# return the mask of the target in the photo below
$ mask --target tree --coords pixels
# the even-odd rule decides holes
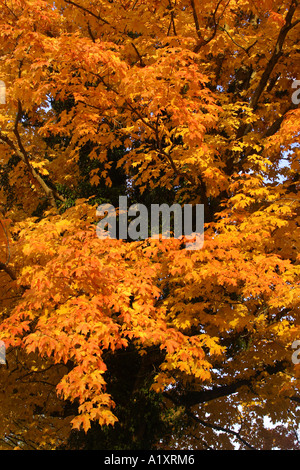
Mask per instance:
[[[1,251],[1,338],[7,346],[7,366],[1,366],[2,448],[169,448],[247,448],[299,447],[296,425],[299,408],[299,364],[292,362],[293,342],[299,339],[299,146],[300,114],[293,84],[299,75],[299,1],[230,1],[167,0],[161,1],[9,0],[0,5],[1,80],[6,84],[6,99],[0,110]],[[133,201],[203,204],[205,213],[205,242],[202,250],[186,251],[181,240],[100,240],[96,234],[96,206],[103,201],[114,203],[124,193]],[[279,426],[276,431],[266,429],[265,417]],[[287,438],[276,440],[286,428]]]

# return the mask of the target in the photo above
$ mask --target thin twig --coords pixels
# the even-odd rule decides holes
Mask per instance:
[[[228,428],[225,428],[219,425],[209,423],[209,422],[204,421],[199,418],[193,413],[191,411],[187,411],[188,416],[189,416],[200,424],[206,427],[208,427],[214,430],[223,432],[229,434],[233,435],[235,437],[241,442],[248,448],[251,450],[258,450],[250,444],[243,438],[242,438],[238,432]]]

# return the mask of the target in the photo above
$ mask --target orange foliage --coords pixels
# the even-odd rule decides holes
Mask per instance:
[[[267,411],[269,401],[296,399],[300,367],[292,363],[292,342],[300,338],[299,323],[300,292],[299,111],[291,99],[293,80],[300,77],[297,43],[300,23],[299,6],[297,1],[161,1],[11,0],[0,4],[0,76],[7,88],[6,105],[0,105],[0,165],[1,169],[0,206],[5,214],[8,238],[0,228],[1,262],[1,336],[9,351],[20,351],[40,365],[45,361],[61,367],[53,378],[59,399],[78,403],[78,416],[72,416],[73,428],[88,430],[93,421],[112,426],[119,419],[114,412],[115,400],[107,390],[107,356],[133,345],[141,356],[149,356],[153,347],[161,352],[160,363],[156,364],[151,389],[184,406],[202,404],[208,385],[214,394],[217,388],[231,385],[235,394],[238,382],[255,390]],[[184,251],[179,240],[128,242],[120,240],[99,240],[95,234],[96,206],[82,197],[68,207],[66,191],[75,191],[80,181],[80,150],[89,143],[89,158],[104,165],[101,172],[92,169],[89,178],[96,192],[112,184],[108,151],[123,145],[126,150],[118,163],[142,194],[160,188],[177,189],[177,201],[205,204],[205,243],[200,251]],[[40,443],[40,448],[55,448],[55,439],[50,432],[48,441]],[[247,393],[242,402],[245,411],[254,406]],[[58,114],[53,103],[68,103]],[[11,287],[13,295],[10,301],[5,300]],[[9,242],[10,260],[5,259]],[[45,209],[35,217],[42,204]]]

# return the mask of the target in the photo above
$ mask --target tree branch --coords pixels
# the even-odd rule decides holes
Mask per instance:
[[[297,0],[292,0],[287,14],[285,19],[285,23],[282,27],[279,33],[273,53],[267,64],[267,65],[262,75],[259,83],[254,93],[250,102],[250,106],[255,110],[257,107],[259,99],[264,90],[266,86],[270,76],[277,62],[282,54],[282,50],[286,36],[291,29],[298,24],[300,20],[298,20],[292,23],[292,19],[298,4]]]
[[[233,435],[235,437],[241,442],[248,448],[251,450],[257,450],[257,449],[249,444],[245,439],[240,436],[239,432],[233,430],[228,428],[225,428],[219,425],[209,423],[209,422],[204,421],[196,416],[195,414],[190,411],[187,411],[187,415],[200,424],[206,427],[229,434]]]
[[[280,117],[275,120],[272,124],[265,132],[263,136],[263,138],[266,138],[271,136],[275,134],[279,129],[288,112],[289,112],[298,107],[298,105],[292,103],[283,113]]]
[[[131,44],[135,51],[139,59],[140,65],[141,67],[145,67],[145,64],[141,55],[138,50],[136,46],[132,41]]]
[[[99,15],[96,14],[90,10],[79,4],[71,0],[63,0],[68,4],[74,6],[97,19],[108,25],[110,25],[110,23]]]
[[[6,272],[13,281],[17,280],[16,274],[15,273],[7,264],[0,262],[0,270]]]
[[[244,47],[240,44],[238,44],[228,31],[227,31],[225,27],[220,27],[221,30],[225,32],[235,45],[240,48],[249,56],[249,52],[252,47],[257,43],[257,40],[256,40],[246,48]]]
[[[251,387],[253,382],[258,380],[260,375],[264,372],[266,372],[271,375],[275,374],[284,370],[286,366],[286,361],[281,361],[256,372],[250,378],[244,379],[240,379],[230,384],[214,387],[209,390],[193,391],[189,391],[181,395],[177,395],[175,390],[175,394],[171,392],[164,392],[165,397],[171,399],[172,401],[177,400],[181,405],[189,407],[200,404],[209,402],[213,400],[231,395],[237,392],[240,388],[244,386]]]
[[[216,35],[220,20],[224,14],[225,11],[230,0],[229,0],[225,6],[223,11],[220,15],[217,22],[216,18],[216,14],[220,5],[222,2],[222,0],[218,1],[214,11],[212,14],[213,25],[213,29],[212,33],[208,39],[205,39],[202,35],[200,31],[200,26],[194,0],[191,0],[191,4],[193,12],[194,22],[196,27],[196,31],[199,38],[199,41],[194,48],[193,52],[198,53],[202,46],[207,44],[214,39],[215,35]],[[209,25],[209,19],[206,26],[206,29]]]
[[[22,106],[20,101],[18,99],[18,109],[15,122],[14,131],[15,136],[17,140],[18,146],[20,148],[17,148],[13,141],[6,135],[4,135],[0,130],[0,140],[8,145],[19,158],[24,162],[28,169],[31,177],[43,190],[49,199],[52,206],[56,208],[56,200],[60,200],[63,202],[65,201],[63,197],[57,193],[57,191],[49,187],[42,177],[39,174],[30,164],[29,156],[23,145],[18,129],[18,125],[22,115]]]

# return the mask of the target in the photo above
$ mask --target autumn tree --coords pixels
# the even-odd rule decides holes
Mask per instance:
[[[6,102],[0,105],[1,311],[0,333],[7,349],[7,365],[1,365],[1,447],[29,449],[84,448],[128,449],[177,448],[210,449],[299,448],[297,421],[299,410],[299,361],[292,360],[294,340],[299,340],[300,273],[299,254],[299,94],[293,85],[300,76],[299,63],[300,6],[297,0],[213,0],[202,3],[198,0],[90,0],[5,0],[0,2],[0,78],[6,85]],[[116,203],[121,194],[133,202],[204,205],[206,241],[200,250],[186,250],[182,239],[147,240],[99,239],[96,233],[98,203]]]

